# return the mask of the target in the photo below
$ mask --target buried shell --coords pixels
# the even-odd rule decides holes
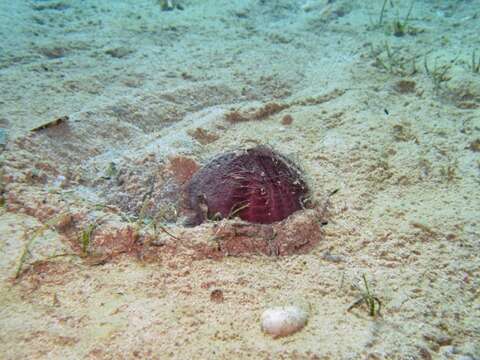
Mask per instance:
[[[187,205],[194,213],[194,217],[190,221],[190,225],[197,225],[208,219],[219,219],[236,217],[249,222],[263,224],[270,224],[284,219],[293,213],[304,208],[309,192],[308,188],[301,176],[300,170],[288,159],[265,146],[260,146],[250,149],[226,153],[216,157],[194,174],[187,187]]]

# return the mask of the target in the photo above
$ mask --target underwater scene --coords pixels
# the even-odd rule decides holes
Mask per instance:
[[[0,359],[251,359],[480,360],[480,0],[0,0]]]

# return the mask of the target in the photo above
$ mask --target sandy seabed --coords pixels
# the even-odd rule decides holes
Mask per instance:
[[[183,10],[163,11],[154,0],[123,1],[2,1],[0,5],[0,112],[3,209],[0,216],[0,357],[6,359],[78,358],[99,359],[149,358],[168,359],[480,359],[480,191],[480,44],[480,1],[415,1],[410,12],[410,2],[389,1],[381,17],[382,1],[256,1],[182,0]],[[183,187],[196,169],[218,153],[265,143],[295,161],[303,170],[318,209],[296,214],[274,229],[279,240],[271,246],[269,229],[259,229],[231,220],[187,228],[182,226],[180,206]],[[310,310],[307,327],[289,337],[273,339],[261,332],[260,316],[267,307],[295,304]],[[372,317],[364,303],[346,311],[364,292],[363,277],[382,305],[380,314]]]

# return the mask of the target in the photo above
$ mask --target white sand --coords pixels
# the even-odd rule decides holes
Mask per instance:
[[[480,359],[479,155],[473,143],[480,138],[480,75],[470,69],[473,49],[480,59],[480,5],[478,1],[416,1],[403,37],[393,36],[391,28],[397,16],[403,21],[410,3],[395,1],[395,8],[387,7],[382,26],[377,26],[383,1],[309,1],[183,1],[184,11],[163,12],[154,0],[125,1],[24,1],[0,2],[0,124],[9,133],[5,172],[7,205],[0,217],[0,357],[7,359],[67,358],[320,359]],[[41,224],[27,212],[45,222],[58,205],[79,216],[72,221],[82,224],[99,215],[94,204],[107,203],[139,210],[144,179],[163,177],[154,165],[178,154],[201,162],[226,149],[250,146],[264,142],[299,162],[318,200],[336,188],[340,191],[331,198],[330,219],[320,243],[307,254],[279,257],[260,255],[206,259],[190,248],[145,262],[128,255],[112,257],[98,265],[73,257],[46,258],[53,254],[79,252],[79,247],[69,248],[79,234],[67,238],[53,229],[41,231],[30,246],[18,280],[13,280],[26,245]],[[307,327],[289,337],[274,339],[262,333],[259,320],[264,309],[288,304],[307,305],[311,309]],[[287,109],[261,120],[230,124],[224,117],[232,108],[244,111],[273,102],[290,105]],[[371,318],[365,305],[346,310],[361,294],[363,273],[367,277],[371,291],[382,301],[381,316]],[[100,176],[112,160],[125,172],[126,185],[109,192]],[[178,224],[169,228],[193,244],[208,240],[203,229],[186,231]],[[69,128],[55,127],[28,136],[29,129],[68,114]],[[199,126],[219,139],[202,144],[191,135]],[[178,195],[167,179],[157,195],[166,202]],[[53,181],[58,174],[65,174],[75,185],[58,190]],[[221,289],[224,302],[211,301],[211,291]],[[282,125],[281,120],[288,113],[295,119],[291,125]]]

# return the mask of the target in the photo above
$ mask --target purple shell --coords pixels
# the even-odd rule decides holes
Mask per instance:
[[[284,219],[294,212],[303,208],[308,195],[308,187],[301,177],[300,170],[288,159],[265,146],[259,146],[254,148],[227,153],[216,157],[194,174],[186,188],[188,207],[194,211],[196,217],[191,220],[191,225],[198,225],[207,218],[211,219],[239,217],[243,220],[254,223],[269,224]]]

